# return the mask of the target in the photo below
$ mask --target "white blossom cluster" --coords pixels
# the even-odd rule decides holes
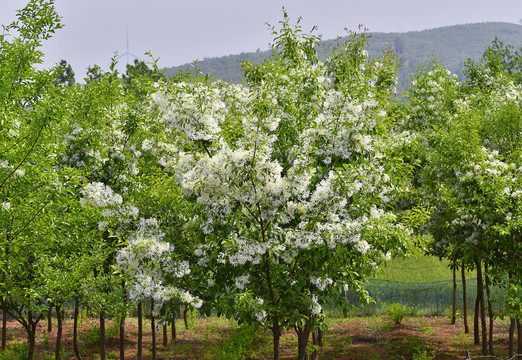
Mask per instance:
[[[118,251],[116,260],[117,264],[122,271],[132,278],[128,285],[130,298],[135,301],[153,297],[158,308],[175,299],[191,305],[196,308],[201,307],[202,303],[200,299],[193,296],[188,292],[172,284],[172,278],[182,278],[191,272],[188,261],[174,261],[174,248],[172,244],[162,241],[163,234],[159,230],[154,231],[150,226],[156,221],[142,219],[140,223],[144,225],[131,239],[128,245]],[[150,237],[141,237],[146,233],[153,235]]]
[[[8,201],[4,201],[0,203],[0,208],[6,211],[10,210],[11,206],[11,203]]]
[[[311,283],[317,287],[320,291],[324,291],[326,288],[328,286],[333,284],[333,280],[329,278],[324,278],[316,277],[318,278],[312,277],[310,277],[310,279]]]
[[[220,98],[218,90],[207,87],[204,83],[198,84],[178,83],[172,86],[178,88],[173,91],[178,95],[175,97],[168,97],[164,96],[159,92],[153,94],[152,99],[163,113],[163,120],[166,126],[170,127],[183,133],[191,140],[211,140],[220,131],[220,124],[224,120],[222,111],[225,107],[225,103]]]
[[[312,315],[316,315],[322,312],[322,307],[318,302],[318,298],[316,294],[312,295],[312,305],[310,306],[311,314]]]
[[[95,208],[99,209],[101,218],[98,222],[98,229],[101,231],[105,231],[112,223],[116,228],[116,232],[121,233],[123,225],[129,224],[134,220],[138,218],[139,213],[139,209],[135,206],[131,204],[123,204],[123,197],[119,194],[114,192],[111,187],[100,182],[92,182],[85,185],[81,191],[82,197],[80,200],[81,207],[87,207],[91,206]]]
[[[174,279],[179,279],[191,273],[188,261],[176,261],[173,244],[163,241],[165,234],[160,228],[156,218],[140,218],[136,225],[136,230],[129,235],[128,244],[119,250],[116,259],[118,267],[132,279],[128,284],[130,298],[135,301],[150,298],[155,299],[155,307],[158,316],[162,306],[175,299],[197,308],[201,307],[203,301],[175,285]]]
[[[114,192],[112,188],[100,182],[91,182],[86,185],[81,192],[82,196],[80,200],[80,204],[84,207],[89,206],[93,206],[97,208],[104,208],[112,206],[120,205],[124,202],[122,196]]]

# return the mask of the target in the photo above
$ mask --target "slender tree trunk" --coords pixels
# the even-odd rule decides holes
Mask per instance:
[[[278,322],[278,318],[276,317],[272,328],[273,340],[273,360],[279,360],[280,358],[280,343],[281,331],[280,326]]]
[[[479,295],[480,303],[481,330],[482,336],[482,355],[488,355],[488,341],[486,319],[486,313],[484,295],[484,291],[482,271],[482,266],[480,260],[476,260],[477,270],[477,291]]]
[[[152,344],[152,360],[156,360],[156,330],[154,312],[154,301],[155,300],[151,299],[151,324]]]
[[[312,334],[313,345],[318,345],[316,346],[322,347],[323,345],[323,339],[324,335],[322,330],[318,328],[316,332],[315,330]],[[319,353],[317,349],[314,349],[313,353],[312,354],[311,360],[318,360],[319,358]]]
[[[124,360],[125,358],[125,320],[126,322],[125,314],[122,314],[121,317],[119,325],[119,348],[120,360]]]
[[[105,360],[106,358],[105,334],[105,320],[104,313],[105,312],[101,311],[99,316],[100,336],[100,358],[101,360]]]
[[[185,304],[185,308],[183,314],[183,316],[185,328],[186,329],[188,330],[189,328],[187,316],[189,308],[188,309],[188,304]]]
[[[177,336],[176,331],[176,319],[175,314],[172,320],[171,329],[171,340],[173,340],[175,341]]]
[[[35,333],[37,321],[36,324],[33,320],[32,311],[30,307],[28,307],[27,324],[26,331],[27,329],[28,342],[29,346],[27,359],[32,360],[34,355],[35,345]]]
[[[29,346],[28,351],[27,359],[30,360],[32,360],[34,356],[35,346],[35,330],[34,332],[31,328],[31,324],[29,323],[29,329],[27,329],[28,341]]]
[[[79,301],[77,297],[75,299],[74,309],[73,328],[73,349],[77,360],[82,360],[82,358],[79,352],[78,341],[78,322],[80,306],[79,305]]]
[[[522,324],[520,321],[520,319],[517,319],[517,354],[521,354],[519,357],[518,355],[518,360],[520,360],[522,359]]]
[[[7,325],[7,313],[5,309],[3,309],[2,312],[2,340],[1,349],[3,352],[6,348],[6,343]]]
[[[309,314],[307,314],[308,318],[303,327],[295,327],[296,332],[298,337],[298,349],[297,360],[306,360],[308,356],[306,350],[311,330],[311,320]]]
[[[63,322],[61,316],[59,316],[61,315],[57,316],[57,332],[56,336],[55,353],[55,360],[60,360],[61,347],[62,329],[63,328],[62,323]],[[57,314],[60,314],[61,306],[55,305],[56,310]]]
[[[52,327],[53,329],[52,322],[52,311],[53,305],[51,304],[50,303],[49,308],[47,314],[47,332],[50,333],[52,332]]]
[[[514,344],[514,335],[516,324],[516,318],[510,317],[509,337],[508,342],[509,352],[509,356],[510,358],[514,356],[515,355]],[[514,280],[512,280],[513,276],[513,272],[509,270],[508,274],[508,278],[510,283]]]
[[[168,329],[167,324],[164,324],[163,327],[163,346],[166,348],[168,345]]]
[[[474,344],[479,346],[480,342],[480,334],[479,323],[480,303],[480,297],[478,291],[477,291],[475,300],[474,313]]]
[[[489,353],[491,356],[495,356],[494,348],[493,343],[493,338],[494,324],[493,320],[494,316],[492,306],[490,295],[490,285],[489,272],[487,264],[484,266],[485,278],[485,284],[487,301],[487,305],[489,321],[489,336],[488,341]]]
[[[2,340],[1,349],[3,352],[6,348],[7,323],[7,312],[5,308],[5,299],[4,302],[2,310]],[[6,273],[9,265],[8,261],[9,253],[9,245],[7,245],[6,244],[5,255],[4,268],[3,277],[3,281],[4,285],[6,283],[7,273]],[[11,232],[9,227],[7,230],[6,241],[6,243],[9,244],[10,242]]]
[[[125,282],[126,281],[122,280],[122,287],[124,298],[124,304],[125,308],[121,315],[121,317],[119,327],[119,338],[120,336],[119,346],[120,360],[125,360],[125,330],[126,312],[128,300],[126,289]]]
[[[455,323],[457,320],[457,270],[454,266],[453,271],[453,306],[451,310],[451,325],[455,325]]]
[[[138,315],[138,325],[137,356],[137,360],[142,360],[142,356],[143,336],[143,331],[142,306],[142,302],[140,299],[138,302],[138,309],[137,307]]]
[[[515,318],[511,317],[510,325],[509,330],[509,338],[508,342],[509,350],[509,358],[511,358],[515,355],[514,348],[514,334],[516,325],[516,321]]]
[[[465,331],[466,334],[470,333],[469,332],[468,320],[467,315],[467,293],[466,280],[465,269],[464,264],[462,264],[461,271],[462,282],[463,300],[463,319]]]

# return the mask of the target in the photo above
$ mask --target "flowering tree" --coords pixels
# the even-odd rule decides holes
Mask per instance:
[[[434,61],[415,75],[405,103],[406,115],[402,125],[415,132],[418,140],[418,156],[422,165],[416,179],[422,202],[433,209],[432,216],[427,228],[433,236],[432,253],[447,258],[455,267],[460,265],[477,270],[477,296],[475,310],[475,342],[480,343],[478,316],[480,312],[482,321],[482,353],[487,353],[494,354],[492,343],[492,309],[489,296],[489,285],[493,283],[503,286],[509,281],[511,289],[517,289],[516,266],[509,258],[520,251],[517,238],[520,200],[519,176],[520,160],[518,153],[519,104],[520,89],[500,66],[500,60],[495,58],[492,53],[487,52],[483,63],[467,62],[466,67],[468,78],[464,84]],[[509,291],[508,303],[513,304],[509,311],[514,316],[520,300],[517,291]],[[490,325],[488,339],[485,311],[489,311]]]
[[[371,61],[364,50],[365,36],[352,35],[347,42],[335,48],[324,63],[316,52],[317,36],[303,34],[299,26],[290,26],[286,13],[279,31],[275,31],[274,57],[258,65],[243,63],[246,84],[234,85],[198,79],[159,85],[152,98],[162,114],[159,122],[164,128],[163,137],[157,140],[152,151],[177,180],[187,197],[204,206],[205,212],[191,220],[198,223],[206,236],[195,252],[198,267],[205,269],[208,285],[207,295],[221,310],[243,322],[260,324],[272,331],[274,343],[274,359],[279,359],[279,340],[282,328],[294,328],[298,336],[298,359],[305,359],[309,333],[320,326],[322,308],[327,300],[339,301],[346,288],[364,293],[364,279],[373,273],[394,253],[402,251],[407,247],[406,230],[391,211],[392,199],[399,191],[397,175],[400,167],[392,158],[404,137],[399,136],[391,142],[392,128],[388,114],[390,95],[394,91],[396,66],[392,55]]]
[[[2,349],[6,346],[5,324],[8,312],[23,325],[28,334],[28,359],[33,357],[36,326],[48,307],[44,290],[46,274],[40,271],[39,259],[45,252],[54,227],[55,209],[66,186],[61,177],[62,171],[53,168],[54,157],[60,145],[51,143],[55,133],[53,127],[61,116],[61,106],[57,103],[53,83],[54,76],[51,70],[37,70],[34,65],[41,62],[42,54],[39,49],[43,41],[51,37],[52,33],[61,27],[58,15],[50,1],[33,0],[17,13],[17,20],[5,27],[0,39],[0,102],[2,117],[0,124],[0,232],[2,277],[0,289],[3,314]]]
[[[468,62],[469,82],[471,86],[471,96],[475,103],[481,105],[478,112],[481,116],[480,133],[483,146],[490,150],[489,161],[490,166],[480,173],[481,193],[489,195],[487,202],[482,203],[482,213],[492,225],[488,229],[489,238],[487,251],[491,260],[491,272],[494,282],[506,288],[508,306],[507,311],[511,319],[509,349],[510,356],[514,355],[514,332],[516,327],[518,331],[518,353],[522,353],[522,310],[520,293],[521,285],[519,263],[512,260],[521,254],[520,231],[521,192],[520,181],[521,162],[520,153],[521,142],[520,129],[522,129],[520,100],[522,96],[522,88],[519,83],[520,76],[507,60],[515,62],[516,56],[508,51],[504,51],[496,41],[485,52],[481,62]],[[490,332],[490,348],[492,348],[492,336]]]
[[[170,305],[176,298],[198,307],[200,301],[178,286],[181,278],[189,273],[186,261],[178,260],[173,250],[178,237],[173,236],[178,225],[172,218],[180,205],[165,192],[158,196],[157,186],[162,187],[162,173],[157,171],[158,165],[150,162],[155,158],[148,153],[151,148],[150,136],[156,131],[146,120],[150,113],[143,98],[150,88],[151,78],[129,77],[124,87],[114,71],[106,73],[98,71],[98,76],[86,84],[66,89],[69,114],[65,127],[64,142],[67,148],[61,159],[62,164],[83,172],[86,184],[75,194],[84,212],[77,222],[84,221],[84,236],[91,238],[88,248],[92,251],[91,271],[96,275],[86,281],[83,303],[100,313],[100,328],[103,329],[104,317],[111,314],[120,317],[121,357],[123,357],[123,328],[128,299],[137,303],[140,310],[142,300],[148,299],[154,302],[153,314],[162,316],[162,321],[173,317]],[[141,354],[141,342],[137,352]]]

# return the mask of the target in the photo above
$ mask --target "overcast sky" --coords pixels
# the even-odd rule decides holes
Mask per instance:
[[[150,51],[159,61],[160,67],[176,66],[206,57],[219,56],[268,49],[272,36],[265,23],[276,25],[282,18],[282,6],[286,9],[292,19],[303,18],[302,25],[306,31],[318,25],[318,34],[322,34],[324,39],[330,39],[347,34],[344,29],[356,30],[361,23],[372,32],[408,32],[458,24],[498,21],[518,24],[522,16],[522,0],[308,0],[54,0],[65,27],[44,45],[45,60],[44,67],[50,67],[64,58],[72,65],[77,78],[85,75],[87,65],[97,64],[106,69],[116,51],[119,55],[126,53],[126,29],[128,29],[129,51],[145,60],[144,52]],[[15,19],[16,10],[22,8],[27,0],[0,0],[0,24],[7,24]],[[120,61],[122,69],[127,60],[124,56]]]

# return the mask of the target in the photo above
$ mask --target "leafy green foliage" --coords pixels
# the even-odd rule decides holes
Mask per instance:
[[[390,304],[383,304],[384,311],[390,318],[395,324],[401,324],[404,317],[409,316],[415,315],[416,309],[404,304],[398,303],[394,303]]]
[[[237,329],[223,342],[216,347],[215,354],[216,359],[231,360],[240,360],[245,358],[252,350],[259,337],[259,328],[255,326],[242,326]]]
[[[56,86],[70,86],[75,84],[74,72],[70,64],[67,63],[67,61],[62,59],[57,66],[55,72],[55,78],[54,82]]]

